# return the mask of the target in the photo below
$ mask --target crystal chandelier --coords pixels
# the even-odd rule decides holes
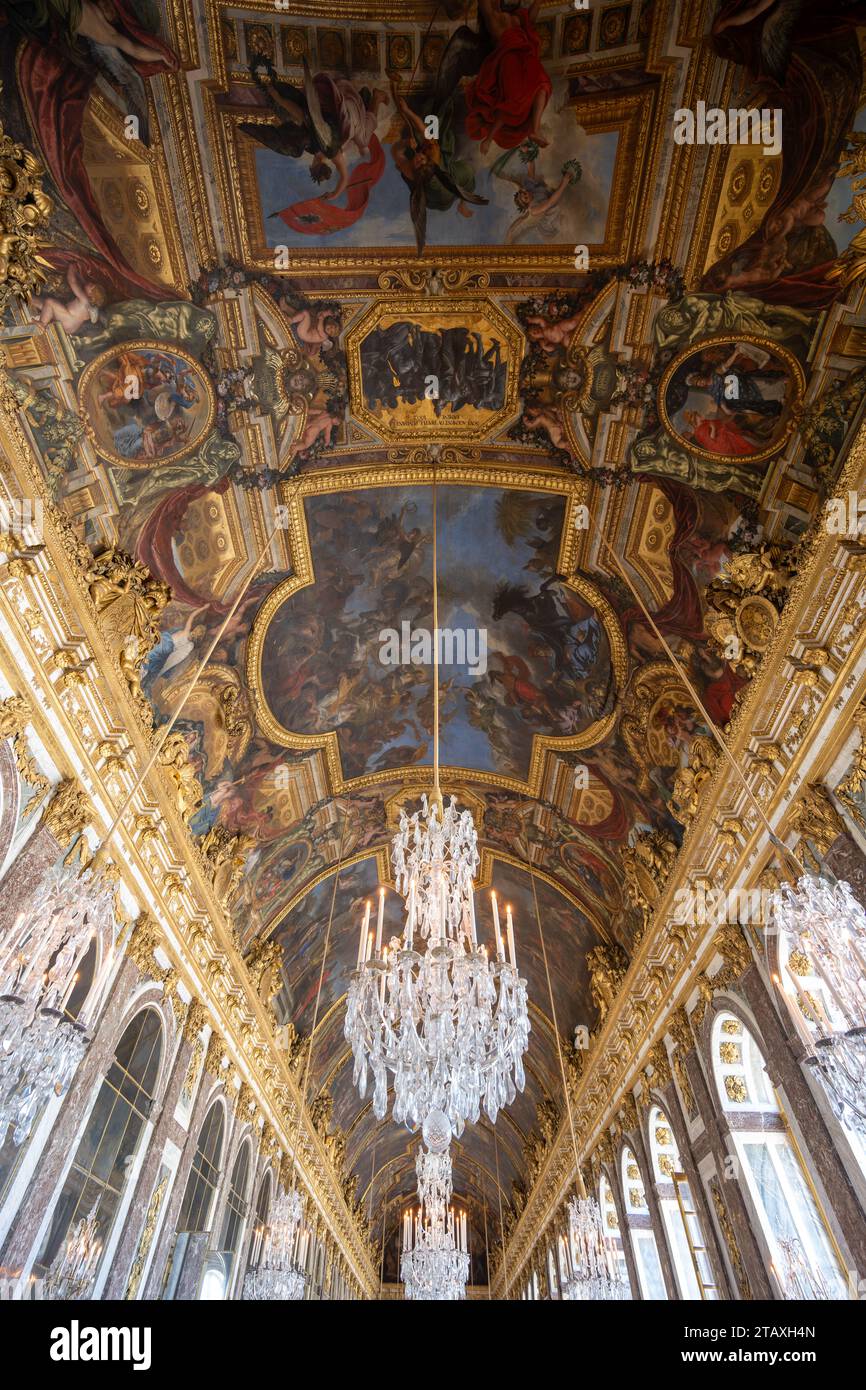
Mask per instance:
[[[452,1192],[452,1169],[450,1152],[420,1151],[416,1162],[420,1205],[416,1216],[407,1210],[403,1216],[401,1274],[407,1299],[417,1301],[458,1301],[464,1299],[470,1266],[466,1212],[458,1213],[449,1205]]]
[[[95,1204],[87,1218],[82,1218],[68,1239],[62,1253],[56,1258],[43,1282],[42,1298],[55,1301],[82,1301],[88,1298],[92,1289],[102,1249],[102,1242],[98,1235],[99,1226]]]
[[[562,1281],[562,1297],[569,1301],[603,1301],[626,1300],[630,1298],[630,1289],[622,1277],[614,1250],[605,1236],[602,1211],[598,1202],[592,1197],[571,1198],[568,1204],[569,1232],[567,1241],[563,1238],[561,1247],[565,1276]]]
[[[303,1297],[306,1280],[305,1266],[309,1245],[309,1231],[300,1231],[303,1214],[303,1199],[295,1188],[286,1193],[281,1188],[274,1204],[271,1224],[268,1229],[264,1254],[258,1266],[248,1271],[244,1279],[243,1299],[259,1301],[300,1301]]]
[[[501,1107],[512,1102],[525,1083],[523,1060],[530,1027],[525,983],[517,969],[511,908],[507,908],[507,960],[495,893],[492,898],[496,951],[494,960],[477,941],[473,877],[478,862],[477,839],[470,812],[423,797],[422,810],[409,817],[403,811],[393,851],[395,882],[406,900],[404,931],[382,947],[384,890],[380,890],[376,936],[369,928],[369,903],[361,926],[357,965],[349,986],[345,1032],[354,1054],[354,1080],[362,1097],[366,1096],[368,1067],[374,1080],[373,1111],[382,1120],[388,1107],[388,1072],[394,1075],[393,1119],[416,1130],[432,1110],[445,1112],[452,1132],[459,1137],[467,1120],[477,1122],[482,1104],[492,1123]]]
[[[105,914],[113,912],[113,880],[92,875],[86,883],[65,865],[48,873],[26,918],[19,916],[0,955],[0,1136],[11,1125],[14,1144],[23,1143],[36,1118],[52,1095],[64,1095],[90,1040],[83,1025],[64,1014],[63,1007],[88,946],[104,925]],[[98,1003],[99,988],[94,987],[90,996]]]
[[[807,1062],[817,1071],[839,1121],[866,1139],[866,915],[847,882],[832,882],[806,873],[795,886],[785,884],[770,898],[770,911],[776,927],[787,937],[790,948],[801,955],[816,984],[810,991],[788,957],[787,967],[788,985],[784,991],[793,1018],[807,1052]]]

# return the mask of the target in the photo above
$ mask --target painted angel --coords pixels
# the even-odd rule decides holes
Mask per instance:
[[[531,229],[544,240],[556,240],[560,233],[559,205],[567,188],[576,184],[583,173],[578,160],[569,160],[563,166],[559,184],[554,189],[538,175],[536,167],[537,144],[524,144],[519,150],[522,166],[521,170],[511,167],[515,151],[509,150],[493,163],[491,174],[518,185],[514,200],[519,214],[506,231],[505,244],[512,244]]]

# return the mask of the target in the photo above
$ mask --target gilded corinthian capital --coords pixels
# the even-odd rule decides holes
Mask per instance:
[[[51,799],[43,809],[40,824],[48,829],[62,848],[68,847],[72,840],[83,831],[85,827],[93,818],[93,809],[87,797],[80,787],[76,779],[63,779],[57,786]]]

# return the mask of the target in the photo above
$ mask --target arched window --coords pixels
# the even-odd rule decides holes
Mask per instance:
[[[651,1108],[649,1119],[649,1145],[658,1198],[681,1298],[714,1301],[718,1299],[718,1292],[710,1264],[703,1235],[687,1179],[683,1171],[676,1143],[667,1117],[659,1106]]]
[[[315,1253],[312,1264],[311,1283],[311,1297],[315,1300],[321,1300],[323,1293],[323,1289],[325,1269],[325,1247],[322,1241],[317,1240],[314,1245]]]
[[[214,1198],[219,1182],[224,1130],[224,1111],[221,1102],[215,1101],[208,1112],[202,1127],[182,1204],[177,1227],[178,1232],[200,1232],[207,1229]]]
[[[123,1033],[100,1089],[57,1200],[47,1235],[34,1266],[34,1273],[43,1276],[62,1253],[67,1239],[81,1223],[95,1213],[102,1255],[129,1178],[153,1101],[162,1052],[162,1027],[159,1013],[147,1007],[135,1016]]]
[[[630,1279],[621,1236],[618,1216],[612,1190],[606,1176],[602,1173],[599,1186],[599,1201],[603,1227],[606,1239],[615,1257],[622,1282],[630,1288]]]
[[[666,1300],[667,1293],[649,1213],[644,1185],[636,1159],[631,1149],[627,1147],[623,1150],[621,1164],[621,1178],[628,1228],[638,1272],[642,1296],[646,1300]]]
[[[224,1257],[226,1266],[226,1290],[230,1290],[232,1273],[243,1234],[248,1208],[246,1197],[249,1175],[251,1146],[246,1140],[238,1152],[231,1175],[221,1238],[219,1247]]]
[[[763,1056],[753,1036],[736,1015],[723,1011],[714,1022],[712,1038],[714,1076],[723,1111],[731,1116],[730,1137],[770,1254],[771,1271],[785,1296],[810,1296],[802,1288],[815,1278],[825,1287],[827,1298],[846,1298],[847,1288],[830,1237],[766,1072]]]
[[[254,1231],[250,1246],[248,1269],[257,1269],[261,1262],[267,1230],[272,1194],[272,1179],[269,1171],[264,1177],[260,1185],[255,1211],[255,1224]]]

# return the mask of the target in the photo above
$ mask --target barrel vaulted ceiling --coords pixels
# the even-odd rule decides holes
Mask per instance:
[[[483,852],[477,918],[490,938],[490,887],[512,904],[533,1019],[525,1091],[493,1127],[469,1126],[455,1147],[455,1188],[471,1208],[476,1253],[492,1246],[520,1208],[546,1138],[561,1117],[560,1047],[567,1059],[574,1028],[598,1029],[607,975],[625,970],[642,931],[641,906],[683,837],[682,773],[708,729],[644,615],[648,608],[720,727],[729,720],[773,619],[772,593],[739,618],[740,658],[727,654],[715,596],[725,563],[767,539],[790,548],[809,523],[859,399],[858,225],[839,155],[861,118],[860,5],[795,7],[778,0],[742,24],[744,5],[660,0],[500,7],[498,0],[246,3],[113,0],[113,42],[99,43],[59,7],[0,4],[4,128],[42,158],[55,207],[45,253],[50,275],[32,322],[17,310],[4,353],[49,489],[94,551],[119,544],[172,587],[142,685],[160,720],[168,719],[242,587],[251,580],[179,722],[203,793],[189,829],[245,836],[246,866],[230,909],[244,951],[272,938],[283,950],[276,1018],[310,1048],[309,1097],[395,1272],[392,1233],[414,1187],[415,1139],[357,1097],[343,1033],[343,1004],[364,903],[384,882],[388,923],[400,921],[386,853],[398,813],[430,786],[432,704],[430,667],[382,662],[383,631],[432,626],[432,483],[437,489],[441,624],[486,633],[485,661],[446,664],[441,675],[443,785],[473,810]],[[678,107],[768,98],[791,119],[780,154],[752,145],[677,145],[670,134]],[[721,409],[718,384],[731,369],[750,385],[742,411]],[[528,49],[517,69],[503,57],[515,25]],[[794,119],[806,101],[816,113],[808,133]],[[142,400],[123,395],[130,376],[147,384]]]

